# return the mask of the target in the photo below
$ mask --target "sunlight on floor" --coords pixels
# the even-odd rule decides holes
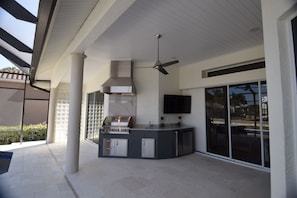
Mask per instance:
[[[43,145],[41,144],[46,144],[46,141],[44,140],[40,140],[42,141],[34,141],[19,143],[20,142],[10,144],[8,145],[0,145],[0,151],[7,151],[15,149],[24,148],[32,146]]]

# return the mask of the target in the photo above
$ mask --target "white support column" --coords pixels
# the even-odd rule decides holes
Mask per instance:
[[[269,115],[270,148],[271,166],[270,172],[271,176],[271,198],[288,197],[297,197],[297,164],[296,149],[297,145],[296,138],[297,135],[296,130],[296,83],[294,59],[292,45],[291,16],[296,16],[296,7],[297,5],[295,0],[261,0],[262,10],[263,31],[264,41],[268,95]]]
[[[71,59],[71,76],[70,87],[69,116],[68,127],[66,155],[66,165],[65,169],[66,173],[73,173],[78,171],[79,167],[79,155],[80,133],[81,109],[82,98],[83,76],[83,69],[85,54],[73,53]]]
[[[57,92],[56,88],[52,88],[50,92],[49,108],[48,117],[48,122],[47,137],[46,142],[49,143],[54,143],[55,141],[55,123],[56,105],[57,101],[56,98]]]

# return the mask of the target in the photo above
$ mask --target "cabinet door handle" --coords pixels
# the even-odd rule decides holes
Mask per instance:
[[[173,132],[175,133],[176,149],[175,147],[176,156],[178,156],[178,131]]]

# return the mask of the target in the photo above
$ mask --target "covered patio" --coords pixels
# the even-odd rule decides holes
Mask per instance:
[[[17,1],[3,0],[0,4],[4,14],[16,21],[31,25],[36,31],[31,43],[23,42],[23,32],[15,31],[21,35],[16,35],[5,26],[10,24],[4,18],[0,33],[1,39],[1,55],[14,63],[29,76],[30,83],[37,88],[50,92],[46,142],[36,146],[21,149],[13,148],[13,156],[9,172],[0,176],[0,186],[5,196],[14,197],[212,197],[296,197],[297,193],[297,134],[296,130],[297,110],[296,79],[297,63],[297,4],[295,0],[209,1],[190,1],[184,2],[165,0],[116,0],[112,1],[106,0],[75,1],[71,0],[40,0],[38,13],[19,5]],[[191,113],[181,116],[183,124],[191,126],[195,129],[194,154],[169,160],[121,159],[97,158],[98,146],[84,142],[90,136],[94,138],[104,117],[110,115],[132,116],[138,125],[153,125],[179,123],[181,115],[168,115],[163,111],[164,103],[163,97],[167,94],[192,96],[192,106]],[[99,90],[106,80],[113,76],[111,70],[111,61],[133,61],[133,80],[138,91],[130,96],[105,94]],[[223,109],[219,114],[224,122],[210,124],[224,124],[224,137],[220,139],[222,144],[212,144],[207,137],[212,137],[207,122],[207,90],[216,90],[219,86],[222,90],[218,95],[223,97],[214,100],[216,107]],[[237,103],[231,106],[232,89],[237,96],[245,94],[236,88],[254,84],[256,89],[251,91],[253,97],[258,94],[258,103],[248,104],[255,113],[240,113],[248,103],[249,97],[240,101],[241,109]],[[239,124],[240,117],[244,121],[259,120],[259,125],[253,125],[252,129],[247,123],[243,130],[245,134],[244,142],[237,144],[232,142],[233,138],[232,124]],[[159,65],[160,59],[164,63],[178,59],[178,64],[168,68],[169,76],[160,71]],[[265,67],[243,70],[248,65],[265,61]],[[256,152],[252,151],[249,142],[251,135],[260,137],[255,143]],[[116,108],[115,104],[127,104],[132,109]],[[101,94],[100,105],[93,105],[96,101],[96,94]],[[212,148],[222,146],[225,153],[218,152]],[[159,41],[155,43],[157,35],[162,35],[159,54]],[[238,68],[237,72],[225,73],[221,71]],[[215,76],[208,75],[218,71],[224,74]],[[247,159],[246,156],[256,156],[256,160]],[[20,7],[24,16],[18,17]],[[239,167],[236,160],[243,161]],[[93,107],[98,107],[92,115]]]
[[[222,161],[222,160],[208,157],[201,154],[197,153],[179,158],[164,160],[130,159],[96,158],[98,145],[85,141],[81,141],[80,146],[80,168],[79,172],[65,176],[64,172],[66,144],[62,143],[46,144],[42,141],[31,146],[19,148],[13,145],[0,147],[1,150],[9,150],[14,152],[8,173],[0,175],[1,193],[13,197],[44,197],[61,197],[65,198],[76,197],[81,197],[112,198],[116,197],[129,198],[146,198],[169,197],[173,198],[188,197],[247,197],[260,198],[270,197],[270,174],[265,172]]]

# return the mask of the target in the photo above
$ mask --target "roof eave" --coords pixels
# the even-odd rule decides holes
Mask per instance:
[[[40,0],[39,4],[38,15],[38,23],[37,21],[35,36],[34,41],[32,58],[30,74],[30,81],[34,82],[36,73],[39,63],[44,47],[45,42],[50,24],[54,11],[56,6],[57,0]]]

